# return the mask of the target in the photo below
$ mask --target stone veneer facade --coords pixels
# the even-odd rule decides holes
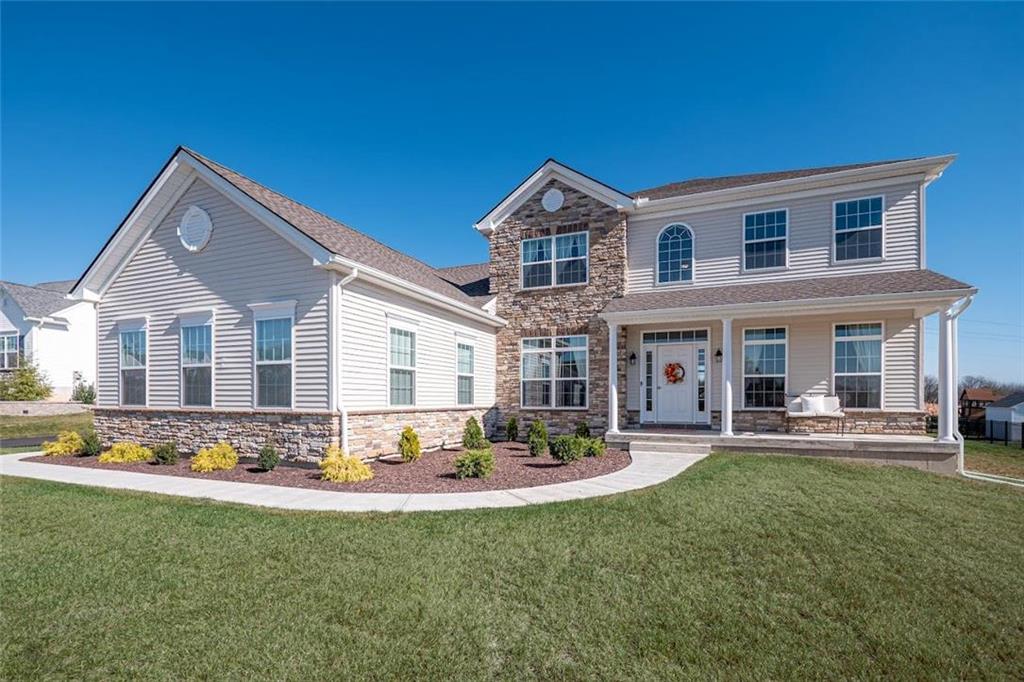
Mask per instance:
[[[552,433],[569,433],[582,421],[586,421],[594,434],[601,434],[607,429],[608,393],[608,325],[597,316],[612,298],[624,295],[626,283],[626,217],[613,208],[556,180],[552,181],[534,194],[496,229],[490,238],[491,293],[496,296],[496,314],[509,323],[497,333],[496,382],[497,418],[502,426],[509,416],[516,416],[520,422],[519,433],[524,436],[531,420],[542,419]],[[588,334],[588,408],[581,409],[525,408],[520,406],[520,350],[521,338]],[[570,233],[589,230],[589,277],[587,284],[522,290],[520,284],[520,242],[527,238]],[[564,205],[556,212],[548,212],[541,204],[543,194],[553,186],[564,194]],[[625,366],[622,359],[626,345],[624,329],[619,332],[619,386],[625,386]],[[625,400],[620,389],[620,423],[625,424]]]
[[[784,432],[796,434],[836,433],[840,428],[851,434],[925,435],[926,431],[926,413],[915,411],[870,411],[846,410],[845,425],[835,418],[823,417],[806,417],[790,418],[783,411],[769,410],[736,410],[733,414],[733,432]],[[720,411],[712,411],[712,426],[717,429],[720,425]]]
[[[486,435],[491,436],[494,432],[496,413],[494,409],[465,408],[461,409],[430,409],[407,412],[381,411],[350,412],[348,416],[349,440],[349,451],[365,458],[378,457],[397,453],[400,434],[405,426],[410,426],[417,432],[422,449],[432,449],[446,447],[460,447],[466,421],[472,416],[480,422]]]

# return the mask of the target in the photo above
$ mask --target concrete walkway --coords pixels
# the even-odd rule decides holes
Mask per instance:
[[[38,453],[24,453],[0,456],[0,474],[75,484],[163,494],[293,510],[362,512],[379,511],[423,511],[510,507],[604,496],[651,486],[670,479],[707,455],[700,454],[633,452],[631,464],[619,471],[589,479],[527,488],[463,493],[365,493],[318,490],[130,472],[21,461]]]

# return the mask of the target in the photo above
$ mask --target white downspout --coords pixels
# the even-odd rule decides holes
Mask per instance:
[[[973,295],[959,301],[949,308],[947,314],[951,323],[951,329],[947,342],[950,346],[949,351],[952,356],[952,375],[948,379],[951,386],[953,395],[957,396],[959,379],[958,368],[958,317],[973,303]],[[964,439],[959,430],[959,423],[958,414],[954,411],[954,417],[952,421],[952,433],[959,446],[957,465],[957,472],[965,476],[964,455]]]
[[[341,333],[342,307],[342,296],[344,288],[358,277],[359,273],[358,268],[353,268],[352,272],[337,283],[337,298],[335,310],[337,314],[337,321],[334,325],[333,333],[336,337],[335,349],[332,355],[332,365],[334,369],[334,381],[336,401],[336,409],[340,412],[341,450],[348,454],[349,446],[348,414],[343,395],[342,371],[343,367],[343,338]]]

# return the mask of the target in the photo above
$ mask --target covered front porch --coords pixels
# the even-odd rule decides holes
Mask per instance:
[[[715,447],[764,450],[776,446],[817,453],[871,449],[874,445],[915,447],[936,442],[956,447],[956,318],[967,306],[974,291],[944,288],[789,300],[787,287],[761,284],[644,293],[613,300],[601,315],[608,324],[609,346],[618,350],[609,357],[609,438],[635,439],[635,433],[707,440]],[[934,314],[940,316],[939,431],[936,439],[926,435],[923,387],[924,365],[924,317]]]

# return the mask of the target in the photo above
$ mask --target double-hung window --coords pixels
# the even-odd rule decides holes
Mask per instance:
[[[180,332],[181,358],[181,404],[186,407],[211,407],[213,395],[213,328],[210,320],[182,319]]]
[[[836,262],[881,258],[883,251],[883,226],[884,198],[879,196],[845,201],[838,201],[834,204],[835,258]]]
[[[882,359],[883,329],[881,323],[857,323],[853,324],[837,324],[834,328],[834,388],[842,408],[880,408],[882,399]]]
[[[19,364],[19,335],[16,333],[12,334],[4,334],[0,335],[0,370],[12,370],[17,368]]]
[[[522,340],[521,359],[521,403],[522,407],[573,408],[581,409],[587,407],[588,383],[588,336],[560,336],[554,337],[526,338]]]
[[[255,322],[256,350],[256,381],[257,393],[256,406],[262,408],[288,408],[292,407],[293,359],[292,337],[293,317],[258,317]]]
[[[120,386],[120,404],[127,406],[145,406],[147,402],[147,363],[148,359],[147,332],[146,327],[135,324],[128,324],[119,328],[119,364]]]
[[[522,240],[521,248],[522,289],[583,284],[588,281],[589,232],[582,231],[549,237],[544,237]]]
[[[785,267],[787,263],[787,245],[788,213],[786,209],[772,211],[744,214],[744,271]]]
[[[475,349],[473,344],[460,341],[457,344],[457,405],[473,405],[475,401],[474,389],[475,365]]]
[[[785,406],[787,363],[787,351],[786,328],[783,327],[744,329],[743,350],[744,407],[749,408],[779,408]]]
[[[416,384],[416,332],[400,327],[390,326],[389,334],[389,404],[393,406],[411,406],[415,404]]]

